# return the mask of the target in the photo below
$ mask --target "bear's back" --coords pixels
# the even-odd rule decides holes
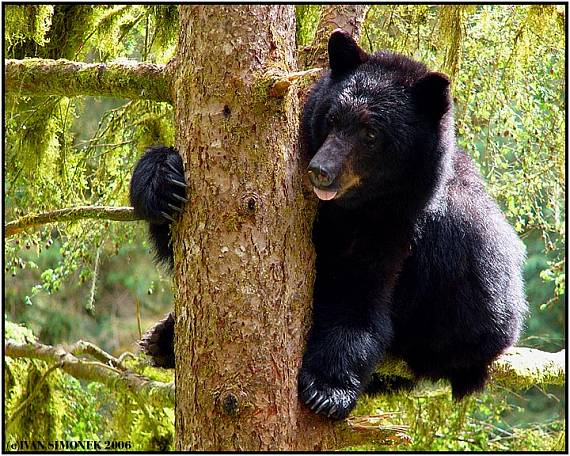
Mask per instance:
[[[467,344],[479,344],[488,339],[501,346],[511,345],[519,335],[527,305],[524,295],[521,271],[524,258],[524,247],[496,204],[486,192],[481,178],[472,161],[464,152],[458,150],[453,156],[453,173],[447,185],[445,202],[438,210],[425,213],[418,222],[417,233],[412,245],[412,253],[404,264],[394,294],[393,310],[397,349],[418,355],[433,348],[440,352],[447,346],[452,349],[458,339]]]

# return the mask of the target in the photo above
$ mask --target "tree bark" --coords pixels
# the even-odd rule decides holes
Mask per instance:
[[[33,58],[21,60],[5,60],[5,87],[8,92],[20,95],[57,95],[70,97],[80,95],[103,96],[132,99],[143,99],[155,101],[171,101],[170,76],[165,65],[142,63],[105,63],[90,64],[65,60],[37,59]]]
[[[296,96],[290,91],[286,98],[271,98],[265,73],[271,69],[287,72],[295,69],[293,46],[295,42],[294,6],[260,5],[238,7],[230,6],[181,6],[178,57],[179,66],[175,81],[177,144],[185,163],[190,201],[174,232],[176,300],[176,408],[177,450],[285,450],[299,447],[298,419],[303,414],[296,393],[296,380],[308,319],[312,291],[314,255],[310,239],[311,213],[302,191],[302,179],[295,147],[299,111]],[[307,449],[312,449],[319,438],[306,438]]]

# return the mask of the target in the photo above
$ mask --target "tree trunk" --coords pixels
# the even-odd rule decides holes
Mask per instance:
[[[175,262],[176,362],[176,422],[178,450],[283,450],[295,447],[297,423],[301,412],[296,393],[296,377],[303,348],[314,278],[314,255],[310,239],[312,216],[302,192],[302,178],[295,147],[298,124],[298,102],[293,92],[283,99],[270,98],[263,76],[270,69],[294,71],[294,7],[282,5],[229,6],[180,6],[180,38],[177,58],[178,66],[174,90],[178,136],[177,145],[185,163],[190,202],[174,233]]]
[[[314,252],[310,237],[316,205],[316,198],[307,198],[303,184],[304,168],[297,151],[299,101],[294,84],[282,99],[271,95],[275,74],[295,71],[295,6],[281,5],[220,6],[181,6],[179,40],[173,95],[176,108],[177,144],[185,165],[190,200],[173,232],[175,257],[176,369],[176,450],[248,450],[323,450],[380,439],[386,434],[374,427],[371,432],[355,432],[349,421],[338,424],[307,411],[297,399],[297,376],[309,324],[314,276]]]

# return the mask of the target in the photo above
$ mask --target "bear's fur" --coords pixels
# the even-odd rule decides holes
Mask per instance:
[[[350,36],[337,29],[329,40],[330,70],[316,83],[307,100],[301,123],[300,142],[309,166],[308,173],[320,202],[313,230],[313,239],[317,255],[312,324],[299,376],[299,398],[315,411],[337,419],[346,418],[360,393],[411,387],[413,382],[374,377],[374,370],[387,353],[405,359],[417,378],[450,379],[455,399],[483,388],[491,362],[518,339],[526,309],[521,272],[525,249],[495,203],[489,197],[471,159],[456,146],[448,78],[404,56],[385,52],[367,55]],[[169,224],[184,201],[184,175],[179,155],[171,148],[155,148],[142,157],[134,172],[131,188],[131,201],[138,215],[148,220],[158,259],[171,265],[173,256],[169,243]],[[158,366],[173,367],[173,319],[171,314],[148,332],[140,343]]]
[[[173,254],[170,236],[170,225],[182,209],[182,205],[187,202],[186,195],[186,187],[182,159],[175,148],[161,146],[154,146],[148,148],[135,166],[130,186],[130,201],[135,210],[136,215],[148,222],[149,236],[153,245],[157,263],[161,263],[171,270],[173,266]],[[174,317],[171,312],[158,322],[144,334],[139,344],[144,352],[149,356],[153,365],[159,367],[174,368]]]
[[[360,392],[393,387],[395,383],[372,376],[378,363],[389,353],[406,361],[417,378],[449,379],[456,399],[482,388],[488,376],[488,365],[518,339],[526,307],[521,273],[525,248],[487,192],[471,159],[456,146],[448,77],[430,71],[422,64],[400,55],[386,52],[367,55],[350,36],[337,29],[329,40],[330,71],[313,87],[306,104],[301,124],[301,142],[309,164],[309,176],[321,201],[312,233],[317,256],[312,325],[299,377],[300,399],[317,412],[339,419],[350,413]]]

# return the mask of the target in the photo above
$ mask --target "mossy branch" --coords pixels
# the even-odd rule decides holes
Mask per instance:
[[[534,385],[564,385],[566,380],[565,365],[565,349],[556,353],[551,353],[524,347],[513,347],[508,350],[493,363],[490,369],[490,384],[495,384],[517,390],[526,389]],[[376,372],[382,375],[398,376],[405,378],[413,378],[412,373],[404,361],[393,359],[389,359],[380,365]]]
[[[492,365],[491,372],[491,382],[512,389],[521,390],[529,388],[535,385],[564,385],[566,382],[566,354],[565,349],[555,353],[546,352],[535,349],[520,347],[513,347],[502,356]]]
[[[555,353],[549,353],[534,349],[519,347],[512,347],[493,363],[490,370],[491,375],[490,384],[499,385],[516,390],[527,389],[534,385],[564,385],[566,380],[565,369],[565,350]],[[393,414],[388,413],[382,415],[349,417],[335,428],[333,441],[325,442],[326,448],[330,450],[372,443],[387,445],[412,443],[412,439],[406,432],[408,426],[391,425],[386,422]],[[400,360],[390,359],[378,367],[377,372],[387,376],[398,376],[406,378],[413,378],[412,374],[406,363]]]
[[[134,221],[140,218],[136,216],[132,207],[94,206],[78,206],[76,207],[67,208],[36,214],[30,214],[8,223],[5,226],[5,236],[9,237],[19,233],[29,228],[50,223],[76,221],[82,219],[94,219],[118,221]]]
[[[152,405],[163,407],[173,407],[175,392],[173,383],[166,383],[152,380],[126,369],[119,360],[106,353],[101,349],[89,343],[81,341],[69,347],[45,345],[34,341],[21,344],[8,340],[4,346],[4,355],[13,358],[19,358],[38,359],[50,363],[54,363],[65,372],[78,379],[105,384],[111,389],[122,386],[131,391],[142,396]],[[90,361],[77,357],[86,354],[92,355],[99,361]],[[109,360],[103,363],[99,360]]]
[[[4,86],[8,93],[16,95],[51,95],[71,97],[76,96],[101,96],[130,99],[135,100],[139,99],[168,102],[172,102],[171,83],[171,77],[167,65],[140,63],[96,63],[92,64],[61,59],[57,60],[31,58],[22,60],[5,60],[5,73]]]

